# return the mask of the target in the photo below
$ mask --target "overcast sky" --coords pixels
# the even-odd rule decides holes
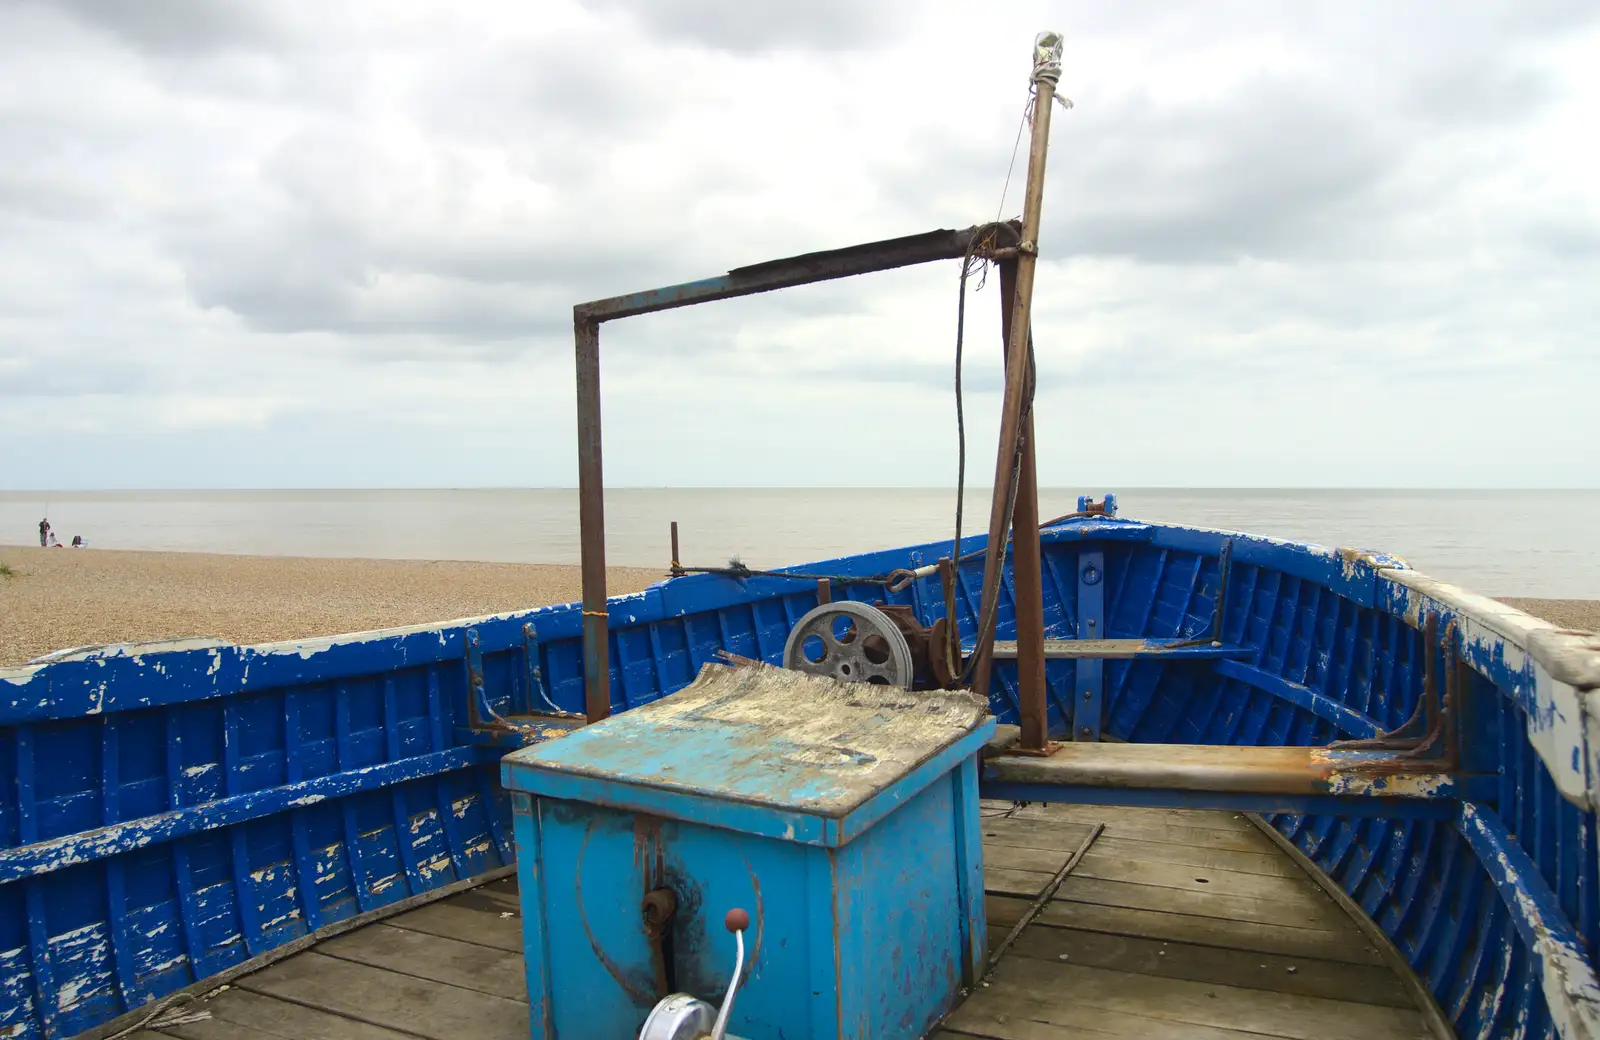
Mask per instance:
[[[967,3],[711,0],[478,2],[0,0],[0,488],[570,485],[575,479],[571,307],[575,302],[699,277],[770,258],[1018,214],[1022,166],[1000,208],[1037,29],[1060,28],[1068,40],[1061,90],[1077,104],[1054,119],[1035,309],[1041,483],[1069,486],[1600,486],[1600,4],[1572,3]],[[956,469],[952,375],[957,262],[604,325],[606,476],[612,485],[950,485]],[[969,301],[967,402],[975,483],[992,479],[999,357],[996,285]]]

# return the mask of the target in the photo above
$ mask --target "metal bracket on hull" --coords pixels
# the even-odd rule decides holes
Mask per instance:
[[[527,686],[527,698],[530,709],[538,702],[550,708],[549,712],[530,711],[526,714],[503,716],[496,712],[488,700],[481,641],[476,627],[466,630],[464,659],[467,689],[467,740],[473,743],[517,748],[562,735],[587,723],[585,716],[562,711],[550,701],[543,688],[541,669],[538,662],[538,644],[536,627],[530,622],[523,625],[524,659],[523,673]]]
[[[1424,681],[1422,694],[1411,717],[1399,727],[1366,739],[1333,742],[1329,748],[1353,751],[1391,751],[1396,761],[1413,760],[1435,762],[1444,770],[1453,770],[1459,762],[1460,666],[1458,630],[1454,619],[1447,624],[1442,644],[1438,635],[1438,614],[1429,613],[1424,623]],[[1442,698],[1438,676],[1441,655],[1445,672]]]

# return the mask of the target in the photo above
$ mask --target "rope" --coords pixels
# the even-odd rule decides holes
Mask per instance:
[[[192,1010],[189,1006],[198,998],[193,994],[178,994],[159,1003],[142,1019],[130,1026],[108,1036],[104,1040],[120,1040],[147,1028],[153,1030],[174,1026],[195,1023],[212,1019],[212,1012],[208,1010]]]
[[[1047,31],[1038,34],[1035,43],[1034,66],[1030,81],[1030,97],[1025,108],[1024,121],[1031,127],[1037,100],[1037,88],[1040,83],[1047,83],[1054,89],[1059,82],[1062,66],[1064,39],[1060,33]],[[1075,107],[1070,99],[1056,92],[1055,99],[1066,111]]]

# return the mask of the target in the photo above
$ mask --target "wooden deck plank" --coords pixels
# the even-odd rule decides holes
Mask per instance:
[[[212,1012],[213,1020],[168,1028],[162,1033],[182,1040],[330,1040],[414,1040],[414,1035],[362,1022],[321,1010],[231,987],[200,1006]]]
[[[390,926],[380,923],[333,939],[318,946],[319,953],[347,960],[513,1000],[527,1001],[523,955],[492,947]]]
[[[1064,961],[1078,965],[1202,982],[1212,982],[1253,989],[1400,1008],[1415,1007],[1397,977],[1384,966],[1358,965],[1074,929],[1055,927],[1027,929],[1012,948],[1012,954],[1044,961]],[[991,929],[992,943],[1002,940],[1006,929],[997,926]]]
[[[1314,892],[1325,898],[1318,887],[1280,854],[1243,853],[1121,839],[1103,835],[1098,838],[1074,873],[1083,873],[1085,865],[1139,864],[1152,879],[1143,883],[1163,883],[1160,879],[1167,876],[1212,878],[1222,876],[1239,878],[1235,883],[1248,886],[1255,890],[1274,889],[1281,891]],[[985,846],[985,862],[1009,869],[1030,870],[1053,874],[1077,846],[1065,851],[989,841]],[[1271,879],[1258,883],[1247,880],[1253,878]],[[1117,879],[1133,880],[1120,875]]]
[[[480,896],[473,900],[466,900],[475,892],[468,892],[400,914],[385,921],[390,926],[490,947],[520,955],[523,949],[520,914],[487,897]]]
[[[945,1026],[960,1035],[981,1037],[987,1040],[1069,1040],[1078,1036],[1148,1038],[1152,1040],[1279,1040],[1274,1035],[1172,1021],[1089,1006],[1074,1006],[1070,1002],[1021,998],[1003,988],[990,988],[976,992],[946,1020]]]
[[[238,985],[249,991],[316,1008],[363,1022],[402,1030],[432,1040],[454,1040],[469,1036],[477,1040],[525,1040],[529,1035],[529,1009],[527,1004],[307,951],[242,979]]]
[[[1265,991],[1208,982],[1198,982],[1018,957],[1005,959],[995,970],[989,991],[999,997],[1036,1000],[1043,993],[1062,994],[1060,999],[1075,1008],[1085,1007],[1136,1014],[1188,1025],[1240,1030],[1305,1040],[1422,1040],[1429,1035],[1418,1011]]]
[[[1113,834],[1122,828],[1158,829],[1168,827],[1260,836],[1243,815],[1225,810],[1190,810],[1124,806],[1073,805],[1054,803],[1046,805],[1031,805],[1018,810],[1010,819],[1033,819],[1051,822],[1103,822]]]
[[[1337,907],[1328,901],[1318,904],[1308,901],[1294,903],[1228,895],[1208,891],[1148,885],[1069,875],[1057,893],[1056,899],[1077,902],[1188,914],[1204,917],[1338,931],[1346,928],[1350,922]],[[1037,894],[1033,893],[1004,892],[1000,894]]]
[[[1112,853],[1141,861],[1186,863],[1276,876],[1301,877],[1301,872],[1262,836],[1240,835],[1235,841],[1226,832],[1186,829],[1180,841],[1165,832],[1130,832],[1128,828],[1110,826],[1095,842],[1095,852]],[[1064,856],[1075,850],[1092,827],[1081,822],[1064,824],[1006,819],[985,822],[982,832],[986,848],[1011,847],[1059,852]]]
[[[1387,966],[1385,959],[1356,929],[1329,930],[1283,926],[1176,913],[1053,900],[1034,921],[1037,926],[1067,928],[1261,953],[1335,961],[1342,963]],[[1009,928],[1020,919],[1030,901],[1019,897],[990,896],[985,899],[988,923]]]
[[[1302,874],[1294,877],[1272,876],[1211,867],[1196,867],[1184,864],[1132,860],[1091,848],[1073,871],[1074,876],[1173,888],[1200,893],[1229,895],[1243,898],[1280,901],[1295,905],[1333,906],[1332,902],[1320,888]]]

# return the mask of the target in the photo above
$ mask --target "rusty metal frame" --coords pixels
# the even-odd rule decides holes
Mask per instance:
[[[791,257],[734,269],[720,276],[579,304],[574,307],[582,579],[583,653],[586,717],[594,723],[610,715],[610,676],[605,553],[599,342],[599,325],[606,321],[940,260],[964,258],[969,252],[995,260],[1017,253],[1015,249],[979,250],[980,226],[960,230],[943,230]]]

